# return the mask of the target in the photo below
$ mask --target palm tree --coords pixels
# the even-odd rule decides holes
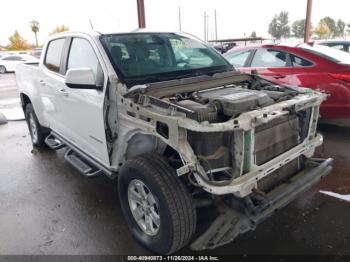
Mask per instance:
[[[39,22],[35,20],[33,20],[30,22],[30,26],[32,31],[35,35],[36,45],[36,47],[38,47],[38,43],[37,34],[39,31]]]

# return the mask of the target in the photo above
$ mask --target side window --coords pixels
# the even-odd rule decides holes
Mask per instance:
[[[294,67],[303,67],[312,66],[313,64],[313,63],[300,57],[294,55],[290,55],[291,59],[291,62]]]
[[[261,48],[263,49],[257,49],[257,50],[252,61],[251,67],[286,67],[287,65],[287,61],[288,57],[287,53],[281,51],[270,49],[265,49]]]
[[[338,44],[336,45],[331,45],[331,47],[342,51],[346,51],[345,46],[342,44]]]
[[[244,67],[245,64],[247,60],[251,53],[250,49],[249,51],[246,51],[237,53],[233,53],[226,56],[226,59],[235,67]]]
[[[350,52],[350,45],[345,45],[345,50],[346,52]]]
[[[13,61],[20,61],[23,59],[21,57],[17,56],[10,56],[5,58],[2,60]]]
[[[50,70],[58,73],[60,69],[60,64],[63,47],[65,40],[66,39],[62,38],[60,39],[54,40],[49,43],[46,54],[44,65]]]
[[[103,72],[101,66],[95,53],[90,43],[86,39],[78,38],[73,38],[70,49],[68,58],[67,69],[78,68],[89,68],[93,71],[95,76],[96,84],[103,85]]]

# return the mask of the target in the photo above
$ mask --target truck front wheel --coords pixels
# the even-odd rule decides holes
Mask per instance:
[[[119,196],[122,210],[130,230],[136,239],[143,245],[150,250],[159,254],[170,254],[181,248],[189,242],[196,228],[196,211],[193,204],[192,198],[179,178],[174,170],[163,157],[154,154],[150,154],[127,161],[120,171],[118,182]]]

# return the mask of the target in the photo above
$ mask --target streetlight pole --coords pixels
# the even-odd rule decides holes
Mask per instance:
[[[182,31],[181,20],[181,8],[179,5],[178,9],[178,13],[179,27],[179,31],[181,32]]]
[[[204,41],[207,41],[207,16],[205,11],[204,14]]]
[[[215,39],[217,42],[217,17],[216,8],[215,11]]]
[[[144,28],[146,27],[145,16],[144,0],[137,0],[137,4],[138,18],[138,24],[139,28]]]
[[[305,23],[304,36],[304,42],[307,43],[308,43],[310,39],[311,27],[311,20],[312,4],[312,0],[307,0],[307,7]]]

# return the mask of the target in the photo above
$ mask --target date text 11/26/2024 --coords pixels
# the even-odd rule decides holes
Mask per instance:
[[[215,256],[208,256],[205,255],[201,256],[128,256],[127,259],[129,261],[220,261],[219,257]]]

